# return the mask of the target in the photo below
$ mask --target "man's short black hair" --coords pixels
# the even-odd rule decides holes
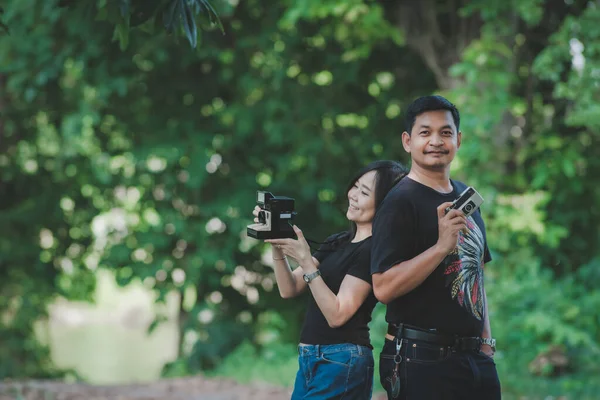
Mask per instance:
[[[430,95],[417,98],[409,105],[406,114],[406,130],[410,136],[417,116],[425,112],[431,111],[446,110],[451,112],[457,131],[459,131],[460,119],[459,112],[455,105],[442,96],[436,95]]]

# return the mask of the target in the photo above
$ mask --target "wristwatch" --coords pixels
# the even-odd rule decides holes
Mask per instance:
[[[481,338],[481,344],[489,345],[495,353],[496,349],[496,339],[492,338]]]
[[[315,272],[308,274],[304,274],[303,277],[304,281],[308,284],[309,283],[316,278],[321,275],[320,270],[316,270]]]

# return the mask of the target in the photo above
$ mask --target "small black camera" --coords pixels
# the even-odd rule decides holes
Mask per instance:
[[[247,235],[253,238],[262,240],[266,239],[295,238],[296,236],[291,223],[296,215],[294,208],[294,199],[289,197],[281,196],[274,196],[271,192],[257,191],[257,198],[256,203],[261,209],[258,214],[258,223],[247,226]]]

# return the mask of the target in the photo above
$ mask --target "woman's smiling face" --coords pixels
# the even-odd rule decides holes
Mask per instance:
[[[361,176],[354,184],[348,192],[349,205],[346,215],[349,220],[358,224],[371,223],[373,220],[375,213],[375,188],[377,172],[376,170],[372,170]]]

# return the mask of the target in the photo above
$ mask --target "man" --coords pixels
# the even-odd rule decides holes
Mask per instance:
[[[460,117],[457,108],[442,96],[425,96],[415,100],[407,109],[406,130],[402,135],[403,148],[410,154],[412,162],[409,174],[390,191],[378,210],[373,224],[372,255],[371,265],[374,293],[379,300],[387,305],[388,332],[380,360],[380,380],[390,399],[429,400],[441,399],[448,400],[492,400],[501,398],[499,381],[494,361],[495,342],[491,336],[482,268],[491,258],[487,244],[484,224],[479,211],[467,217],[460,210],[445,210],[468,187],[463,183],[450,179],[450,166],[461,144]]]

